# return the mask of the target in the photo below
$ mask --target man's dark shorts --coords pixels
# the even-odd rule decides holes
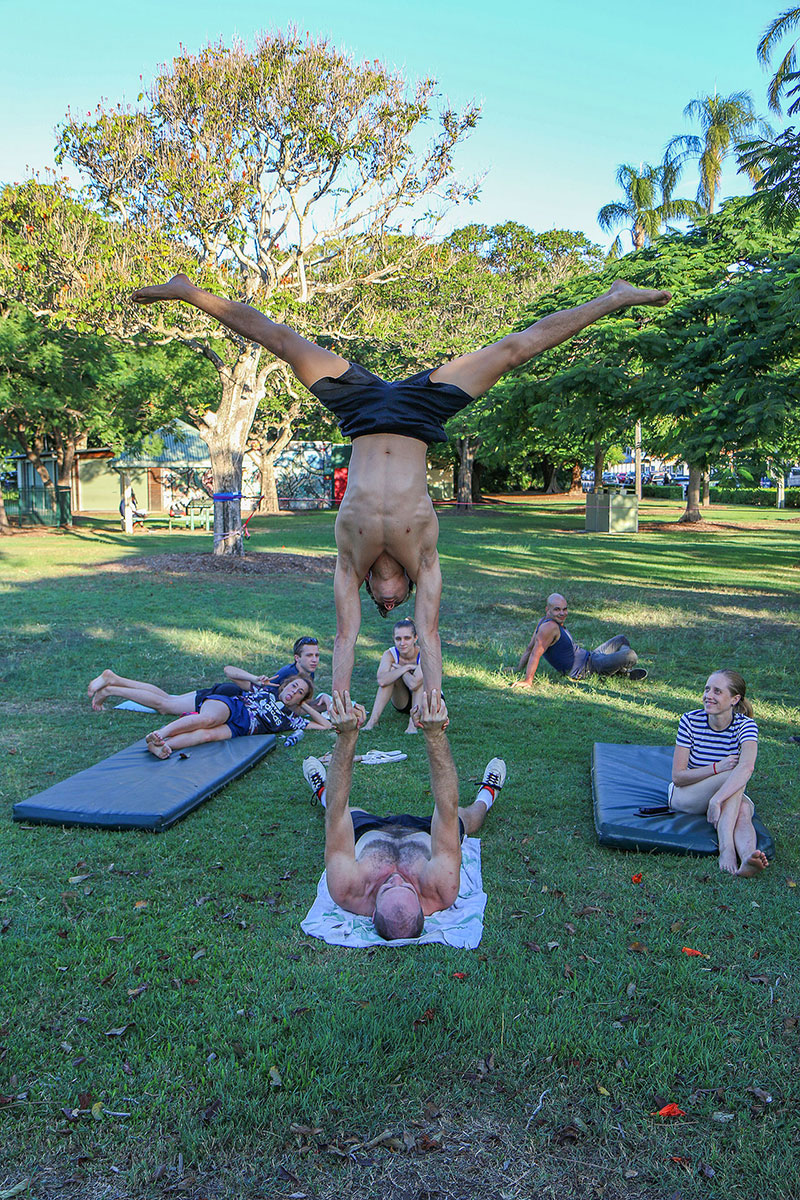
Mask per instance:
[[[421,831],[430,834],[432,818],[423,818],[407,814],[401,814],[382,818],[358,809],[351,810],[351,814],[356,844],[364,834],[371,831],[384,829],[389,826],[400,827],[411,832]],[[459,816],[460,841],[465,837],[465,828]]]
[[[322,404],[337,417],[342,433],[351,439],[370,434],[390,433],[422,440],[428,444],[448,441],[443,425],[446,420],[473,402],[474,398],[456,385],[431,381],[430,376],[437,368],[421,372],[406,379],[394,382],[386,381],[357,364],[352,363],[340,377],[323,377],[309,389]]]
[[[205,700],[212,699],[219,700],[228,707],[230,715],[226,723],[231,731],[231,737],[250,736],[252,724],[250,712],[239,697],[243,694],[243,689],[232,683],[222,683],[209,688],[198,690],[195,694],[196,711],[200,712],[200,707]]]

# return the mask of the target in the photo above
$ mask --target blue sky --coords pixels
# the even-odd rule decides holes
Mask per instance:
[[[434,75],[444,96],[457,105],[477,98],[483,105],[482,121],[457,159],[464,176],[486,174],[479,202],[452,215],[450,225],[515,219],[539,230],[560,227],[582,230],[605,245],[611,240],[595,225],[598,208],[617,197],[614,175],[621,162],[658,161],[670,135],[689,130],[681,111],[698,94],[748,89],[766,115],[766,76],[756,61],[755,46],[764,27],[784,7],[771,0],[681,0],[615,7],[595,0],[416,0],[337,0],[296,0],[292,6],[242,0],[230,8],[209,0],[142,0],[119,6],[83,0],[0,0],[0,28],[2,34],[0,182],[14,181],[53,164],[54,129],[68,108],[87,113],[102,98],[132,101],[160,64],[173,58],[181,43],[192,51],[211,41],[249,40],[258,29],[283,28],[292,20],[301,30],[326,35],[359,58],[379,58],[414,77]],[[731,170],[723,190],[731,195],[744,186]],[[692,194],[696,183],[688,173],[681,194]]]

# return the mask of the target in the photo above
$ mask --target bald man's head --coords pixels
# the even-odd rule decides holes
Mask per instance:
[[[565,597],[558,593],[553,593],[547,597],[546,604],[546,614],[548,618],[554,620],[560,624],[565,622],[567,615],[567,602]]]

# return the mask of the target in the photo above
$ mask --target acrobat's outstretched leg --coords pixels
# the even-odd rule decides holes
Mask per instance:
[[[302,384],[309,388],[323,378],[340,376],[349,368],[348,361],[304,338],[287,325],[274,322],[264,314],[248,304],[229,300],[197,287],[183,274],[177,274],[165,284],[140,288],[133,292],[131,298],[135,303],[144,304],[174,300],[186,303],[208,314],[247,340],[258,343],[288,364]]]
[[[503,374],[525,363],[539,354],[564,342],[605,315],[633,305],[663,306],[671,299],[671,293],[663,290],[639,288],[624,281],[616,281],[606,293],[579,306],[546,316],[523,331],[507,335],[499,341],[474,352],[458,357],[436,369],[431,376],[432,382],[454,384],[475,398],[489,390]]]

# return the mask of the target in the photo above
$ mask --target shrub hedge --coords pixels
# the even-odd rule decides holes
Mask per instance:
[[[710,495],[712,503],[751,506],[774,507],[776,500],[776,488],[734,488],[712,487]],[[652,484],[642,486],[643,499],[679,500],[683,498],[683,488],[678,485],[661,486]],[[785,507],[790,508],[800,508],[800,488],[786,488],[785,493]]]

